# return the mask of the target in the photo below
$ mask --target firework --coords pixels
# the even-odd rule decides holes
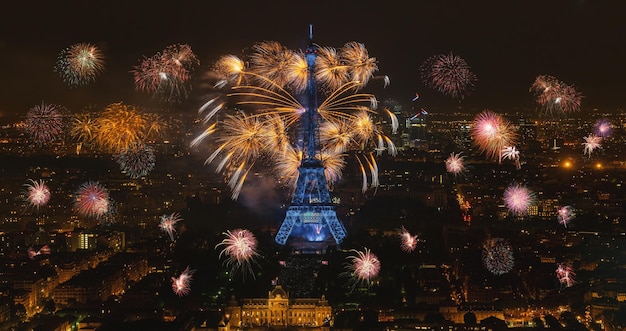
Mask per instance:
[[[194,69],[199,63],[198,59],[188,45],[170,45],[164,50],[147,59],[145,56],[140,65],[134,67],[131,72],[134,77],[136,90],[148,93],[154,98],[169,102],[177,102],[187,97],[190,89],[189,82],[192,73]]]
[[[48,245],[44,245],[37,251],[30,247],[27,252],[30,259],[33,260],[36,256],[41,255],[48,255],[50,254],[50,250]]]
[[[110,212],[110,207],[111,203],[108,190],[103,186],[97,182],[93,182],[89,181],[81,185],[75,195],[74,202],[74,209],[79,215],[99,219],[103,217]]]
[[[576,284],[575,278],[574,278],[576,274],[575,273],[570,263],[559,263],[556,270],[556,275],[557,279],[561,285],[566,287],[570,287]]]
[[[508,241],[502,238],[495,238],[484,241],[482,253],[482,261],[485,268],[495,275],[501,275],[507,273],[512,270],[514,263],[513,253]]]
[[[189,294],[191,289],[190,288],[193,275],[196,270],[190,270],[188,265],[185,270],[177,277],[171,277],[172,283],[172,288],[174,293],[181,297]]]
[[[525,186],[520,184],[512,184],[505,189],[503,198],[506,206],[509,211],[517,215],[525,215],[528,213],[528,209],[535,201],[535,194],[529,189]]]
[[[381,264],[376,255],[372,253],[367,247],[363,251],[351,250],[355,255],[348,256],[347,259],[349,262],[346,267],[353,282],[353,288],[361,284],[369,286],[374,278],[378,276],[381,266]]]
[[[234,55],[222,56],[213,67],[212,75],[218,81],[213,85],[216,89],[199,110],[207,127],[201,134],[192,141],[192,146],[198,146],[205,140],[210,141],[212,151],[205,163],[215,163],[216,171],[224,175],[231,189],[233,199],[237,198],[247,174],[259,159],[267,160],[266,164],[273,167],[281,183],[296,184],[299,162],[302,158],[303,133],[298,130],[301,116],[306,113],[306,109],[295,95],[304,91],[310,81],[307,64],[303,52],[290,50],[276,42],[268,41],[255,44],[247,62]],[[372,77],[373,72],[377,70],[374,59],[370,57],[361,43],[347,43],[340,51],[330,48],[318,48],[314,79],[319,84],[323,98],[317,108],[319,128],[320,147],[315,156],[327,166],[327,176],[339,179],[345,163],[343,153],[353,150],[374,149],[379,156],[384,150],[393,155],[397,152],[395,146],[383,132],[378,116],[390,116],[393,130],[397,130],[397,118],[389,111],[379,115],[377,101],[373,95],[365,93],[357,93]],[[364,162],[370,164],[372,168],[378,168],[369,159]],[[234,103],[236,110],[228,106]]]
[[[574,219],[576,215],[573,208],[570,206],[566,206],[559,208],[557,212],[557,219],[559,223],[560,224],[562,224],[565,228],[570,223],[572,219]]]
[[[341,61],[347,65],[348,69],[348,74],[352,82],[357,82],[359,87],[364,87],[373,76],[374,72],[378,71],[378,67],[376,63],[376,58],[371,58],[364,44],[352,41],[347,43],[339,51]]]
[[[38,208],[47,204],[50,198],[51,194],[49,189],[43,180],[36,181],[31,179],[29,183],[25,184],[26,190],[24,196],[25,196],[24,200],[29,203],[32,207]]]
[[[126,151],[134,149],[143,145],[143,140],[146,136],[147,124],[145,116],[133,106],[122,104],[124,103],[116,103],[108,105],[96,120],[97,132],[95,140],[98,146],[104,150],[113,154],[120,154]]]
[[[539,75],[535,80],[529,90],[535,94],[537,103],[543,107],[545,111],[552,114],[555,110],[564,114],[579,111],[582,98],[582,94],[577,91],[575,87],[566,84],[560,81],[556,78],[548,75]]]
[[[77,142],[76,153],[79,154],[83,146],[81,145],[93,142],[94,137],[97,130],[95,118],[91,114],[87,113],[81,113],[73,116],[71,120],[69,133],[72,138]]]
[[[65,49],[60,53],[53,71],[57,72],[65,83],[71,86],[85,85],[93,81],[104,69],[104,58],[99,48],[94,45],[87,43],[77,43]]]
[[[169,215],[162,215],[160,220],[159,227],[160,229],[168,234],[172,242],[173,240],[174,242],[174,237],[173,232],[177,231],[176,230],[175,227],[178,222],[183,220],[180,215],[181,214],[175,213],[173,213]]]
[[[302,151],[294,149],[291,145],[287,145],[283,154],[278,156],[275,167],[279,180],[285,187],[295,187],[299,174],[299,169],[302,159]],[[325,177],[329,186],[332,186],[342,178],[342,171],[345,165],[345,154],[327,150],[321,152],[322,163],[324,167],[324,171]]]
[[[512,125],[500,115],[486,110],[475,116],[471,129],[472,143],[477,146],[480,152],[485,153],[488,158],[497,159],[501,163],[502,155],[502,150],[509,146],[513,146],[516,139],[516,134]]]
[[[600,119],[598,120],[597,120],[594,126],[594,132],[597,136],[602,137],[608,137],[611,135],[612,131],[611,123],[606,119]]]
[[[47,104],[42,101],[41,105],[33,106],[28,112],[26,116],[25,125],[26,132],[30,138],[40,146],[48,144],[61,139],[65,132],[67,126],[66,121],[65,108],[54,104]]]
[[[254,260],[259,254],[257,251],[257,239],[249,230],[241,229],[237,229],[230,231],[230,230],[223,233],[226,237],[220,243],[216,245],[216,249],[221,246],[224,247],[220,253],[219,257],[226,256],[225,265],[228,267],[234,272],[238,271],[242,271],[244,275],[247,273],[251,274],[254,279],[255,277],[252,267]]]
[[[409,233],[403,226],[397,235],[400,237],[401,242],[401,246],[402,250],[408,253],[412,252],[416,247],[418,239],[416,234],[415,236],[414,236]]]
[[[166,120],[164,120],[162,116],[158,114],[152,113],[144,113],[143,116],[146,123],[145,130],[145,139],[149,141],[153,141],[160,138],[164,137],[168,128],[168,124]]]
[[[461,173],[465,170],[464,161],[465,156],[461,156],[461,153],[451,153],[450,155],[445,161],[446,170],[451,173],[455,175],[457,175]]]
[[[119,164],[121,171],[131,178],[136,179],[148,175],[154,168],[156,160],[153,148],[142,144],[140,147],[125,150],[113,157],[115,161]]]
[[[477,80],[476,75],[472,72],[470,67],[463,58],[450,53],[448,54],[441,54],[432,56],[425,61],[420,68],[422,79],[426,85],[446,95],[456,98],[462,98],[470,93],[473,89]]]
[[[602,137],[594,135],[595,134],[589,134],[589,135],[583,138],[585,142],[581,144],[584,146],[583,155],[587,155],[587,153],[590,158],[593,151],[598,148],[601,148]]]
[[[521,169],[521,165],[519,159],[519,150],[517,150],[515,146],[507,146],[501,151],[501,155],[500,158],[503,159],[510,159],[514,161],[516,166],[516,169]]]

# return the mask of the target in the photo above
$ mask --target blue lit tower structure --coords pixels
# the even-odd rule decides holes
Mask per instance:
[[[300,117],[298,142],[302,152],[302,158],[299,168],[299,175],[289,208],[287,210],[285,218],[275,238],[276,242],[281,245],[285,245],[291,236],[293,246],[299,245],[301,249],[323,249],[329,243],[330,235],[336,244],[341,243],[346,236],[346,231],[342,223],[338,220],[335,207],[331,200],[320,151],[318,101],[318,93],[315,75],[315,71],[318,48],[312,41],[312,25],[309,29],[310,43],[305,52],[308,67],[306,95],[303,104],[306,112]]]

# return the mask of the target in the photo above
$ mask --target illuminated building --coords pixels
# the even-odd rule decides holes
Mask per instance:
[[[244,299],[240,305],[233,298],[225,309],[226,317],[228,320],[231,328],[247,326],[303,326],[314,327],[329,326],[332,310],[324,296],[320,298],[302,298],[290,299],[288,293],[279,285],[268,293],[268,298],[262,298]]]

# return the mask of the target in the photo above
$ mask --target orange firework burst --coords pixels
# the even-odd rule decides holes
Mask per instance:
[[[147,122],[143,114],[138,111],[135,107],[121,103],[115,103],[106,107],[96,121],[97,132],[96,137],[96,143],[105,151],[114,154],[119,154],[123,152],[140,146],[146,134]]]
[[[326,166],[326,174],[331,182],[340,178],[345,162],[343,153],[353,150],[396,153],[395,144],[384,134],[378,116],[389,116],[394,124],[393,133],[397,128],[397,119],[394,114],[386,110],[379,112],[376,98],[370,94],[356,92],[364,87],[377,69],[375,58],[370,58],[363,44],[354,42],[348,43],[339,51],[332,48],[321,48],[316,59],[315,71],[310,73],[305,54],[300,51],[291,51],[277,42],[268,41],[254,44],[249,60],[245,61],[234,55],[223,56],[217,61],[210,76],[216,78],[211,95],[198,111],[204,115],[203,123],[208,127],[192,141],[192,146],[197,146],[205,139],[213,136],[213,150],[206,163],[216,162],[218,172],[225,174],[233,193],[233,199],[237,198],[246,175],[257,159],[266,156],[283,183],[295,184],[298,174],[302,136],[303,132],[298,132],[301,117],[308,110],[295,95],[304,92],[311,81],[320,82],[320,102],[315,111],[320,145],[314,156]],[[372,169],[378,169],[374,160],[367,156],[363,161]],[[377,175],[372,174],[372,186],[377,186]]]

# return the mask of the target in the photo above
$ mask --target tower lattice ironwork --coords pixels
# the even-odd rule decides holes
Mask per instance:
[[[307,74],[307,83],[305,105],[305,113],[300,117],[299,130],[299,146],[302,150],[302,158],[299,168],[299,175],[290,205],[287,210],[285,218],[275,238],[278,244],[285,245],[290,237],[298,237],[301,243],[327,242],[329,233],[337,244],[341,243],[346,236],[346,231],[343,225],[338,219],[335,206],[331,200],[320,151],[318,101],[318,93],[315,75],[315,70],[318,47],[312,42],[312,29],[310,25],[309,32],[310,43],[305,52],[308,67]]]

